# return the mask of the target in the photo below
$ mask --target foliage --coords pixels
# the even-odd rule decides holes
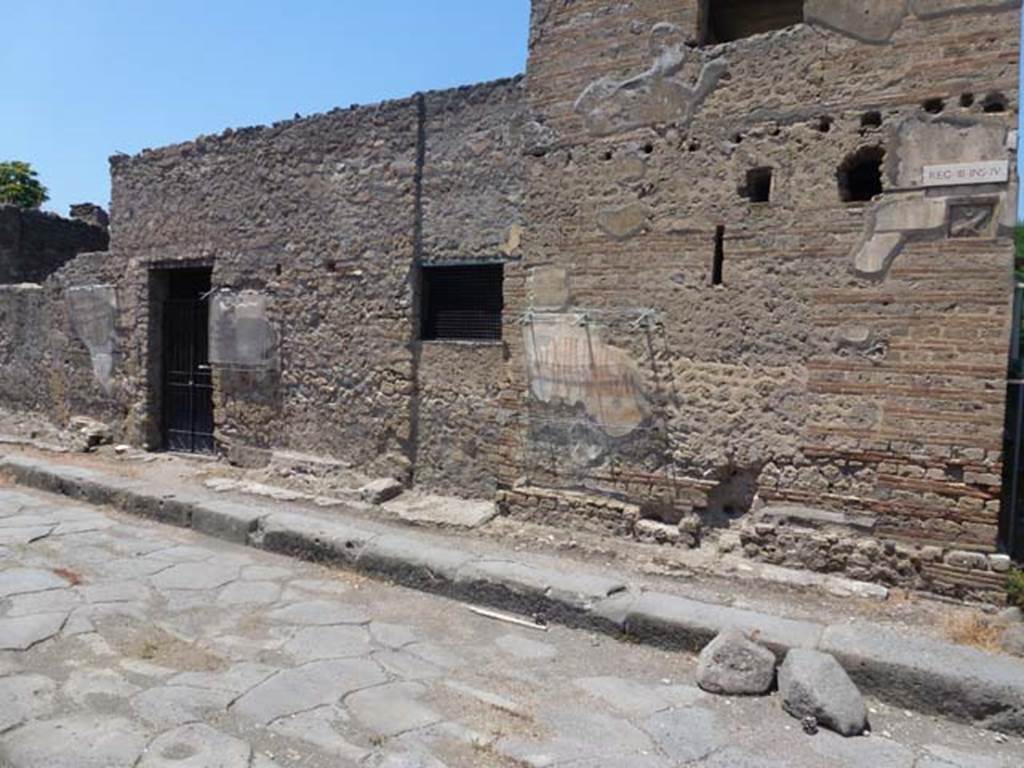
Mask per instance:
[[[47,190],[38,180],[36,171],[27,163],[18,161],[0,162],[0,203],[8,203],[27,209],[39,208],[48,198]]]
[[[1024,607],[1024,570],[1014,569],[1008,573],[1006,584],[1008,603],[1012,606]]]

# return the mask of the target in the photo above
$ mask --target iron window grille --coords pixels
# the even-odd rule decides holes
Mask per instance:
[[[503,283],[503,263],[448,266],[423,266],[422,271],[422,329],[421,338],[426,341],[441,340],[500,341],[502,337]]]

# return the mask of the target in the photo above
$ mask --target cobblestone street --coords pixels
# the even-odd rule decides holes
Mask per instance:
[[[463,604],[121,516],[117,513],[11,487],[0,489],[0,764],[6,768],[38,768],[352,766],[428,768],[472,766],[772,767],[977,768],[1020,766],[1024,760],[1022,741],[871,703],[872,736],[848,741],[824,731],[812,737],[780,709],[777,697],[745,700],[713,697],[694,687],[692,658],[557,626],[544,633],[475,615]]]

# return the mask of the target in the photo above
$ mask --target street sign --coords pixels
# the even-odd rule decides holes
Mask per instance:
[[[1006,183],[1009,178],[1009,160],[1004,160],[925,166],[923,183],[925,187],[968,185],[994,183]]]

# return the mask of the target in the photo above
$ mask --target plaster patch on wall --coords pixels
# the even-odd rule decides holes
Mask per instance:
[[[902,25],[908,11],[906,0],[807,0],[804,9],[805,21],[812,25],[823,26],[843,34],[868,43],[887,43]]]
[[[1006,127],[999,123],[948,119],[928,121],[912,117],[901,123],[895,134],[895,148],[886,156],[890,161],[890,175],[895,185],[900,188],[918,188],[924,185],[924,168],[929,165],[936,165],[1009,159]]]
[[[210,298],[209,330],[210,336],[210,359],[213,364],[259,370],[277,370],[279,365],[278,348],[278,335],[267,316],[267,296],[257,291],[249,290],[235,291],[223,290],[212,294]]]
[[[598,213],[597,222],[602,231],[612,237],[622,240],[630,238],[643,230],[650,212],[647,207],[639,203],[633,203],[622,207],[604,210]]]
[[[114,286],[108,285],[96,285],[69,288],[66,293],[66,299],[71,327],[77,338],[81,340],[89,351],[94,378],[106,395],[112,395],[113,354],[115,343],[117,308],[117,298]]]
[[[648,406],[641,388],[641,376],[636,364],[626,352],[603,342],[594,328],[580,324],[579,316],[574,314],[547,315],[527,324],[524,329],[527,368],[531,394],[542,402],[550,404],[582,405],[589,417],[607,434],[613,437],[625,437],[638,428],[648,415]]]
[[[600,78],[589,85],[576,101],[575,108],[583,117],[589,132],[597,137],[647,125],[670,123],[688,126],[697,110],[714,89],[727,69],[727,62],[721,58],[706,60],[704,52],[692,50],[687,44],[685,33],[676,25],[660,23],[653,27],[650,40],[651,54],[654,60],[651,67],[639,75],[622,80],[611,77]],[[689,56],[701,56],[699,72],[696,80],[689,81],[685,67]]]
[[[864,235],[853,252],[853,271],[861,277],[884,279],[895,259],[909,242],[948,237],[991,237],[1013,196],[1012,185],[999,185],[1002,189],[992,190],[993,184],[977,187],[981,192],[963,194],[965,187],[956,188],[957,197],[951,197],[952,188],[921,189],[926,165],[1007,159],[1006,128],[997,124],[959,120],[924,120],[910,117],[895,129],[895,148],[887,154],[890,176],[899,192],[891,193],[878,200],[866,217]]]
[[[539,266],[531,269],[529,275],[529,298],[531,306],[539,309],[554,310],[563,310],[570,304],[570,293],[568,272],[565,268],[550,266]]]

